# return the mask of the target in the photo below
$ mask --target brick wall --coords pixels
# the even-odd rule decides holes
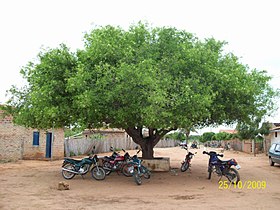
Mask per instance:
[[[230,140],[227,140],[222,142],[222,145],[224,148],[225,144],[229,143],[232,149],[235,150],[244,152],[248,153],[252,153],[252,140],[242,140],[242,141],[238,139],[234,139]],[[264,152],[263,151],[263,144],[261,143],[257,143],[256,141],[255,145],[255,149],[256,153]]]
[[[252,141],[250,140],[244,140],[243,143],[243,152],[250,153],[252,152]]]
[[[52,141],[52,150],[51,154],[52,154],[51,158],[54,159],[60,159],[64,157],[64,133],[63,129],[55,129],[53,130],[51,129],[47,131],[43,130],[25,129],[26,130],[23,146],[24,149],[23,154],[23,159],[45,159],[46,153],[46,134],[47,132],[51,132],[54,136],[53,140]],[[39,131],[39,146],[34,146],[33,143],[33,131]]]
[[[13,125],[11,124],[5,123],[1,123],[0,126],[0,160],[17,160],[22,158],[23,145],[22,144],[22,139],[18,134],[18,127],[11,126]]]

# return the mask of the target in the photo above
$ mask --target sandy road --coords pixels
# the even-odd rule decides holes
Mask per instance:
[[[207,180],[207,166],[208,156],[202,154],[202,149],[191,151],[197,151],[197,154],[192,161],[191,171],[182,173],[179,169],[181,161],[184,159],[185,151],[179,147],[173,148],[155,149],[155,156],[161,156],[170,157],[172,170],[168,172],[153,172],[150,180],[144,180],[141,186],[136,185],[133,179],[114,173],[108,176],[102,181],[97,181],[91,178],[90,174],[86,175],[84,180],[80,175],[71,180],[67,181],[61,176],[61,166],[62,160],[49,162],[45,161],[19,161],[15,163],[10,163],[0,164],[0,209],[71,209],[75,210],[90,209],[169,209],[250,209],[280,209],[280,165],[273,167],[269,166],[267,157],[263,154],[260,154],[255,157],[251,155],[239,152],[229,151],[224,152],[224,159],[235,158],[241,166],[240,172],[241,180],[243,185],[235,187],[233,186],[227,187],[222,182],[218,183],[218,177],[214,175],[211,180]],[[58,191],[57,186],[60,181],[66,181],[70,185],[70,190],[64,191]],[[131,155],[135,152],[131,150]]]

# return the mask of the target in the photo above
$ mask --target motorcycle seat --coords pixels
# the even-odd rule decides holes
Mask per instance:
[[[102,158],[106,161],[111,161],[115,159],[113,157],[105,156]]]
[[[230,160],[220,160],[222,164],[228,164],[229,161],[232,161]]]
[[[79,160],[71,158],[64,158],[65,161],[79,163],[83,161],[81,160]]]

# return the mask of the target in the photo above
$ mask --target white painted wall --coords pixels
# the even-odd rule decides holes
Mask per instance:
[[[279,144],[280,140],[280,132],[274,132],[272,133],[271,134],[271,144],[278,142]],[[277,133],[277,138],[276,136]]]

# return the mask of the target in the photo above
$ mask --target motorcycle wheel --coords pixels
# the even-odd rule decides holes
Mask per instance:
[[[151,175],[151,173],[146,167],[142,166],[141,167],[142,172],[143,170],[143,175],[145,179],[150,179]]]
[[[225,175],[230,182],[234,184],[237,184],[240,180],[240,176],[237,170],[233,168],[229,168],[227,173]]]
[[[133,174],[129,172],[128,168],[132,166],[132,164],[127,163],[122,167],[121,171],[126,177],[130,177],[134,175]]]
[[[145,174],[143,175],[145,179],[150,179],[151,175],[150,174],[146,172],[147,173],[143,173]]]
[[[64,178],[69,180],[70,179],[74,178],[76,174],[74,173],[73,173],[66,171],[62,170],[62,175]],[[73,165],[69,163],[65,163],[67,164],[63,165],[63,169],[64,167],[65,169],[75,171],[75,169],[74,165]]]
[[[181,166],[181,172],[185,172],[189,167],[189,163],[186,161],[184,161]]]
[[[91,173],[92,177],[97,180],[104,180],[106,176],[106,174],[105,170],[101,167],[96,166],[92,168]]]
[[[110,170],[111,166],[110,163],[106,162],[103,163],[103,168],[105,172],[106,175],[109,175],[111,172],[111,168]]]
[[[141,185],[142,184],[142,180],[139,174],[137,169],[134,169],[134,173],[133,176],[135,181],[137,185]]]
[[[209,166],[208,169],[208,179],[210,180],[211,179],[212,171],[212,166]]]

